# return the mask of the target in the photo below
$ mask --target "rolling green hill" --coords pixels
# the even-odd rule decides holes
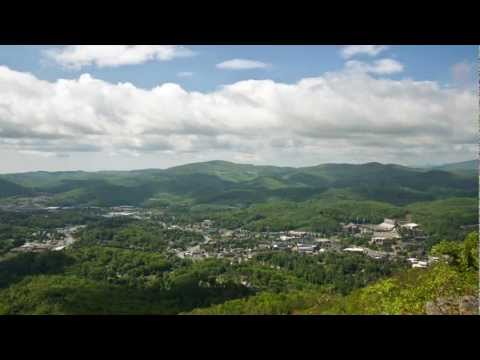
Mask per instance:
[[[435,169],[419,169],[390,164],[371,163],[355,165],[351,164],[326,164],[310,167],[296,168],[239,164],[223,161],[208,162],[184,165],[162,170],[151,169],[130,171],[75,172],[38,172],[1,175],[0,192],[4,197],[30,193],[46,193],[52,195],[52,204],[142,205],[147,203],[152,204],[152,199],[160,197],[164,204],[173,203],[180,201],[194,205],[205,204],[236,206],[243,207],[258,203],[283,200],[294,201],[305,201],[313,198],[320,199],[340,194],[351,199],[379,201],[401,206],[420,201],[430,201],[452,197],[472,197],[478,195],[478,177]]]
[[[254,180],[260,176],[276,176],[286,174],[295,168],[268,166],[258,166],[246,164],[240,164],[224,161],[210,161],[201,163],[188,164],[170,168],[166,170],[166,173],[174,175],[182,175],[205,174],[215,176],[227,181],[238,182]]]
[[[15,196],[27,196],[32,194],[34,192],[30,189],[25,187],[9,181],[0,178],[0,198]]]

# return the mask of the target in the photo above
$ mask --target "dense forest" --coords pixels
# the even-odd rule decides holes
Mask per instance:
[[[245,264],[232,264],[223,260],[187,261],[157,253],[94,245],[76,247],[64,252],[53,252],[38,254],[25,254],[0,262],[0,314],[99,314],[106,313],[129,314],[175,314],[179,313],[210,314],[232,314],[353,313],[420,314],[425,312],[426,303],[442,297],[474,295],[478,292],[478,233],[472,233],[462,242],[444,241],[433,247],[431,253],[445,259],[429,269],[407,269],[403,263],[380,262],[356,255],[333,256],[326,254],[310,257],[293,254],[264,254]]]

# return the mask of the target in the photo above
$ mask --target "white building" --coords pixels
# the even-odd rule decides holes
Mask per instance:
[[[379,231],[392,231],[396,226],[396,221],[392,219],[388,219],[386,217],[383,222],[380,224],[375,226],[374,230]]]
[[[418,228],[419,225],[415,223],[405,223],[407,224],[403,224],[402,227],[407,229],[409,230],[413,230],[417,228]]]
[[[355,246],[353,247],[349,247],[342,250],[346,252],[359,253],[364,253],[365,251],[365,249],[361,247],[357,247]]]
[[[425,268],[428,266],[422,262],[418,262],[413,264],[412,263],[412,268]]]

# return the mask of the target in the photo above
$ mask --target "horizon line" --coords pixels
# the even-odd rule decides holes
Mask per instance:
[[[79,169],[73,170],[55,170],[51,171],[41,170],[34,170],[15,172],[8,172],[4,173],[0,171],[0,175],[9,175],[33,173],[43,172],[44,173],[56,173],[79,172],[91,173],[110,172],[128,172],[139,171],[160,170],[164,171],[175,168],[184,166],[217,162],[222,162],[237,165],[242,165],[262,167],[269,166],[269,167],[286,168],[291,168],[298,169],[315,167],[325,165],[357,165],[378,164],[386,166],[393,165],[416,169],[426,169],[455,164],[473,161],[479,161],[478,157],[473,159],[433,165],[416,165],[414,166],[397,163],[384,163],[376,161],[363,162],[359,163],[335,162],[320,163],[315,165],[303,166],[290,166],[280,165],[260,164],[242,163],[225,160],[211,160],[185,163],[164,168],[134,168],[126,170],[83,170]]]

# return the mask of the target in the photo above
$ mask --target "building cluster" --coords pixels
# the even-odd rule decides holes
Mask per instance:
[[[12,252],[34,252],[55,251],[59,251],[64,249],[75,242],[75,238],[73,237],[73,233],[82,228],[86,225],[78,225],[69,227],[56,229],[54,233],[52,232],[47,232],[47,240],[42,242],[38,241],[27,242],[19,247],[12,249]],[[34,233],[32,235],[38,235],[38,233]]]
[[[343,249],[344,252],[353,253],[363,254],[371,258],[376,259],[382,259],[391,256],[388,252],[380,251],[373,250],[365,247],[353,246],[352,247],[348,247]]]
[[[399,220],[385,218],[383,222],[379,224],[360,224],[350,223],[346,225],[343,225],[343,229],[344,233],[350,234],[356,237],[365,237],[370,238],[369,244],[382,245],[395,242],[403,238],[407,238],[417,240],[423,240],[425,237],[418,224]]]
[[[230,258],[234,261],[240,262],[250,259],[256,254],[263,251],[290,251],[308,255],[313,255],[326,252],[341,252],[362,254],[374,259],[381,259],[398,257],[401,250],[415,248],[411,245],[421,245],[421,241],[415,241],[425,238],[418,224],[410,222],[385,218],[381,224],[359,224],[351,223],[343,226],[343,232],[334,237],[326,238],[318,233],[306,231],[274,231],[255,232],[240,228],[232,230],[217,228],[212,220],[207,219],[195,224],[186,226],[172,225],[168,227],[199,232],[203,234],[206,240],[204,244],[198,244],[186,250],[171,248],[179,257],[197,260],[208,258]],[[363,238],[368,240],[368,246],[342,246],[341,236],[352,235],[357,238]],[[413,267],[423,267],[422,260]]]
[[[152,213],[149,211],[139,208],[132,206],[117,206],[109,208],[111,210],[102,216],[106,218],[126,217],[130,217],[136,219],[146,219],[150,217]]]
[[[225,247],[220,249],[212,250],[207,250],[198,245],[186,249],[186,251],[179,250],[177,249],[173,249],[173,253],[179,257],[184,259],[199,260],[211,258],[222,259],[230,259],[232,263],[240,263],[246,261],[250,259],[258,253],[255,250],[250,248],[231,248]]]
[[[381,224],[360,224],[350,223],[343,226],[343,234],[358,238],[368,239],[368,244],[375,248],[389,249],[394,253],[420,251],[421,245],[426,238],[421,228],[418,224],[408,221],[385,218]]]
[[[10,251],[14,252],[35,252],[54,251],[64,250],[65,246],[61,240],[57,241],[53,240],[48,240],[48,241],[44,243],[36,242],[28,242],[19,247],[15,248]]]
[[[200,223],[187,226],[172,225],[168,228],[174,227],[180,229],[201,232],[206,240],[203,244],[197,244],[185,250],[172,248],[171,251],[181,258],[189,258],[194,260],[198,260],[206,258],[228,258],[235,262],[247,261],[260,252],[273,250],[274,251],[291,251],[306,254],[315,254],[324,252],[328,250],[341,250],[339,239],[333,239],[321,238],[319,233],[301,231],[257,232],[239,228],[234,230],[216,228],[212,220],[205,220]]]
[[[400,252],[415,244],[420,245],[425,237],[418,224],[412,222],[385,218],[381,224],[363,224],[351,223],[342,225],[342,231],[332,237],[326,238],[323,234],[306,231],[268,231],[258,232],[240,228],[232,230],[220,228],[210,219],[206,219],[197,223],[184,225],[175,222],[175,218],[169,219],[160,214],[144,209],[131,206],[116,206],[108,209],[106,214],[100,215],[108,218],[119,217],[129,217],[154,220],[163,228],[197,232],[203,235],[204,241],[195,240],[186,247],[173,241],[169,244],[168,251],[178,257],[186,259],[199,260],[211,258],[228,259],[232,262],[240,262],[247,261],[259,253],[266,251],[290,251],[308,255],[312,255],[328,252],[340,252],[361,254],[374,259],[380,259],[401,256],[411,256],[408,260],[413,267],[420,268],[427,267],[436,259],[420,260],[424,254],[412,251]],[[29,242],[13,250],[19,252],[37,252],[50,250],[55,251],[61,250],[73,243],[74,239],[72,235],[79,227],[69,227],[55,230],[52,234],[35,234],[40,241]],[[351,237],[358,238],[364,246],[345,246],[345,240]]]
[[[432,264],[438,262],[439,260],[439,258],[438,257],[430,256],[425,260],[421,260],[416,258],[408,258],[407,260],[411,265],[412,268],[426,268]]]

